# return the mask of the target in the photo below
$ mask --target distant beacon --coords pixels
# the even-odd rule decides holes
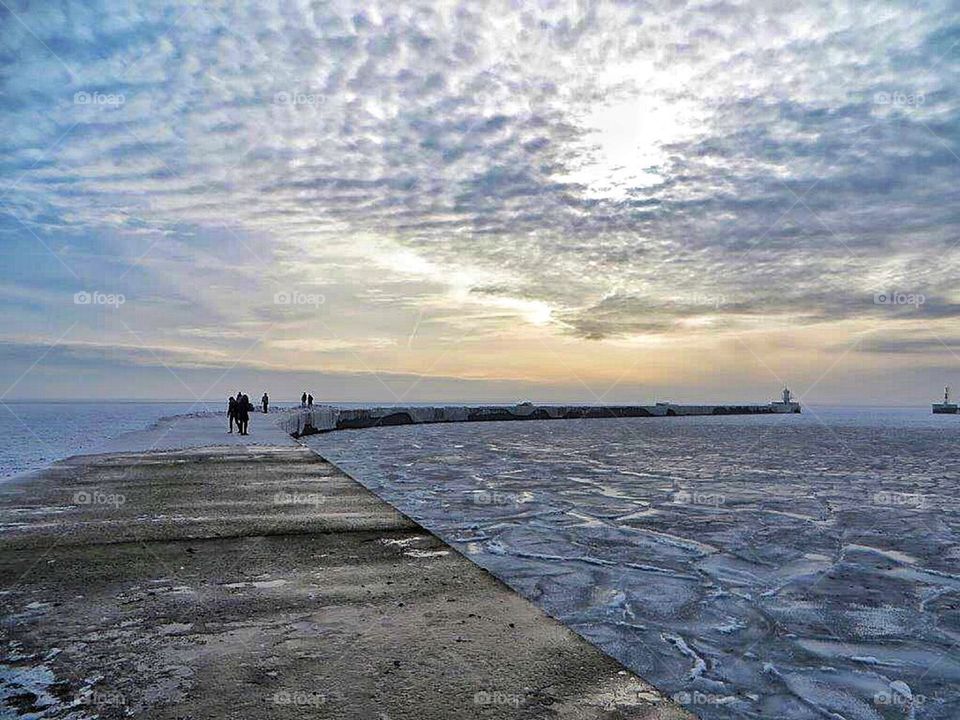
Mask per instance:
[[[950,387],[948,386],[944,388],[944,395],[942,403],[932,403],[932,412],[935,414],[958,414],[958,404],[950,402]]]
[[[782,400],[769,403],[776,413],[801,413],[801,407],[799,402],[793,400],[791,391],[785,386],[782,392]]]

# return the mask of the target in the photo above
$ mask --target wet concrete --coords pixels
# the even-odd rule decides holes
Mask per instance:
[[[310,451],[299,447],[228,447],[76,457],[42,472],[0,485],[0,561],[3,657],[0,716],[66,718],[369,718],[384,720],[447,718],[692,718],[645,683]]]

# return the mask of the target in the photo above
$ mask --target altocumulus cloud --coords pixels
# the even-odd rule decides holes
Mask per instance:
[[[403,3],[109,3],[10,2],[1,12],[2,84],[3,238],[24,257],[41,240],[78,274],[90,274],[116,260],[101,255],[128,252],[140,273],[157,273],[216,245],[204,228],[233,228],[251,254],[223,259],[249,286],[324,271],[328,297],[359,297],[383,286],[392,297],[475,303],[588,339],[753,327],[758,322],[811,325],[861,318],[896,325],[908,317],[873,302],[874,293],[902,289],[942,300],[930,320],[954,319],[960,156],[957,95],[960,25],[952,2],[898,4],[857,2]],[[210,300],[201,321],[223,322],[223,308]]]

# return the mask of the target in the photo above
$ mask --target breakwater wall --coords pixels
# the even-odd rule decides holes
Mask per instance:
[[[295,437],[338,430],[416,424],[464,422],[655,417],[800,413],[800,404],[795,402],[773,402],[768,404],[722,405],[681,405],[670,403],[658,403],[654,405],[612,405],[596,406],[574,405],[537,405],[531,404],[472,406],[401,406],[358,408],[343,408],[325,405],[286,411],[277,421],[284,431]]]

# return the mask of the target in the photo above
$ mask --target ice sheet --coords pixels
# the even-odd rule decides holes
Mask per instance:
[[[954,645],[960,638],[958,466],[957,422],[893,417],[877,412],[868,416],[813,417],[632,419],[401,427],[337,432],[304,441],[537,603],[708,720],[731,718],[955,719],[960,716],[960,659]]]

